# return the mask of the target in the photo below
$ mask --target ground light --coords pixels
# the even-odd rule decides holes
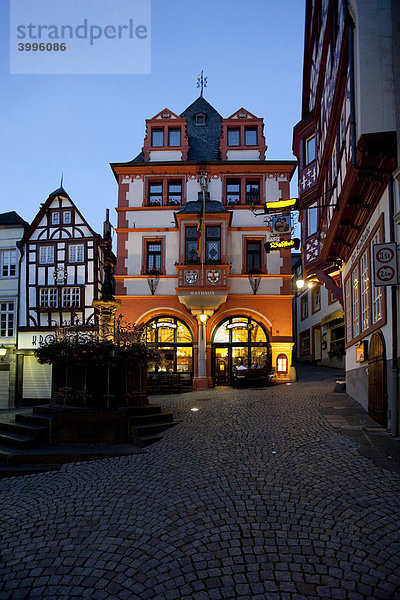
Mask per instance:
[[[199,408],[194,407],[190,409],[192,410],[191,411],[195,412],[200,410],[199,409]]]

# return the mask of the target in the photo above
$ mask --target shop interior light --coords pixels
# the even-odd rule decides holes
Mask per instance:
[[[0,347],[0,360],[3,361],[4,361],[5,356],[7,352],[7,348],[6,348],[3,343]]]

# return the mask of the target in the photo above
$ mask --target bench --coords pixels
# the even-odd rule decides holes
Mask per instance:
[[[272,377],[272,373],[271,373],[266,369],[256,368],[251,369],[240,369],[235,371],[233,375],[233,387],[240,387],[245,388],[249,387],[266,386],[270,385]]]

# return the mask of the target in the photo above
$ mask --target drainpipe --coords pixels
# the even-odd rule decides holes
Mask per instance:
[[[392,171],[385,169],[363,167],[357,164],[356,155],[356,131],[355,108],[355,84],[354,61],[354,31],[355,25],[348,8],[348,4],[347,0],[343,0],[345,22],[348,26],[349,75],[350,91],[350,130],[352,154],[352,165],[357,171],[361,171],[373,173],[379,173],[388,175],[389,217],[389,227],[390,241],[395,243],[394,214],[394,195],[393,190],[394,184]],[[392,435],[397,436],[399,433],[399,383],[398,378],[399,374],[398,355],[398,337],[397,290],[397,286],[391,286],[392,340],[392,370],[391,374],[392,384],[392,392],[389,404],[391,420],[391,429]]]

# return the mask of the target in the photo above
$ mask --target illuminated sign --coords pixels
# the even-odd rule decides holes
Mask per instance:
[[[226,326],[227,329],[240,328],[248,328],[248,323],[244,322],[235,322],[227,325]]]
[[[356,347],[356,362],[360,363],[368,359],[368,341],[367,340],[360,342]]]
[[[264,246],[266,253],[276,250],[278,250],[290,248],[299,249],[300,245],[300,238],[294,238],[290,240],[285,240],[266,242]]]
[[[178,326],[174,323],[166,322],[157,322],[159,323],[154,323],[152,326],[153,329],[163,327],[176,329],[177,327]]]
[[[266,202],[264,205],[264,212],[266,213],[272,211],[277,211],[290,208],[290,209],[297,210],[298,208],[298,198],[292,198],[292,199],[272,201],[273,202]]]

